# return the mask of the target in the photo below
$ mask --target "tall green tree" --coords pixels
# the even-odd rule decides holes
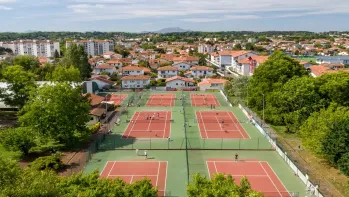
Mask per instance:
[[[76,145],[75,143],[85,138],[90,133],[86,127],[86,124],[89,120],[89,112],[90,106],[87,98],[81,95],[81,87],[74,87],[66,82],[60,82],[53,85],[45,85],[39,88],[36,92],[31,95],[30,100],[24,107],[21,112],[23,114],[19,119],[22,125],[32,128],[46,138],[55,140],[70,147]]]
[[[0,88],[1,92],[0,97],[4,102],[7,105],[17,107],[21,109],[28,100],[29,98],[30,93],[35,90],[36,86],[34,79],[35,79],[35,75],[29,71],[25,71],[22,66],[9,66],[4,69],[3,73],[3,78],[7,83],[8,84],[7,88]]]
[[[272,92],[278,90],[287,82],[294,77],[298,77],[307,76],[308,73],[303,66],[299,64],[299,62],[288,56],[284,54],[280,51],[276,51],[262,64],[256,68],[254,73],[249,82],[248,89],[248,101],[249,107],[253,108],[257,113],[261,113],[263,106],[263,93],[265,98],[266,107],[269,107],[268,103],[270,103],[272,98]],[[266,117],[275,112],[269,112],[267,108],[266,113]],[[270,107],[269,110],[273,110]]]
[[[63,81],[72,82],[81,82],[80,73],[79,69],[72,66],[67,67],[65,66],[57,66],[53,72],[48,74],[46,77],[47,80],[58,82],[65,82]]]
[[[16,56],[13,61],[13,64],[16,65],[22,66],[26,71],[31,70],[32,72],[36,69],[40,67],[40,63],[37,57],[29,55],[19,55],[21,56]]]
[[[0,142],[6,150],[13,151],[19,151],[25,155],[28,155],[30,150],[36,145],[35,140],[35,135],[36,135],[32,130],[31,128],[23,127],[20,127],[16,128],[11,128],[4,130],[0,132]]]
[[[326,106],[325,102],[320,96],[317,91],[317,87],[315,83],[315,79],[308,76],[302,77],[296,77],[292,79],[287,82],[279,89],[271,93],[271,98],[269,103],[268,103],[275,113],[271,114],[269,118],[273,120],[273,122],[280,122],[286,126],[288,132],[296,132],[304,121],[309,117],[312,112],[317,111],[321,108]]]
[[[78,68],[80,72],[80,76],[82,80],[85,80],[91,76],[92,69],[90,64],[88,62],[88,56],[86,52],[85,51],[83,46],[78,46],[74,44],[72,44],[67,48],[63,59],[62,60],[62,64],[67,67],[74,66],[72,67]]]
[[[58,51],[56,49],[54,53],[54,58],[58,59],[59,57],[60,59],[60,55]]]

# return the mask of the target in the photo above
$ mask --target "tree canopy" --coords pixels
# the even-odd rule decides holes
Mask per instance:
[[[67,48],[65,52],[64,57],[62,60],[62,65],[68,67],[72,66],[79,69],[81,79],[84,80],[90,77],[91,75],[92,69],[89,63],[88,62],[88,56],[86,52],[85,51],[83,46],[77,46],[76,44],[72,44]]]

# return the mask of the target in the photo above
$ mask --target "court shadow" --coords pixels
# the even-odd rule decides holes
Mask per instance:
[[[105,150],[124,149],[133,149],[133,145],[136,141],[136,138],[129,137],[128,139],[123,138],[122,134],[115,133],[111,133],[113,134],[106,135],[104,140],[98,144],[98,150],[101,151]]]

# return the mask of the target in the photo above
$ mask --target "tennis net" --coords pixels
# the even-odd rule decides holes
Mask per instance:
[[[214,119],[208,118],[205,118],[201,119],[194,119],[194,123],[218,123],[222,124],[237,123],[245,123],[249,121],[248,119],[239,119],[241,120],[237,119],[236,120],[228,119],[220,119],[218,118]]]
[[[126,120],[126,123],[172,123],[175,121],[171,119],[168,120],[154,119],[148,119],[150,120],[144,119],[146,120]]]

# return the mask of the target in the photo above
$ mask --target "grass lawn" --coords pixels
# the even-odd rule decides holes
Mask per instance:
[[[300,57],[298,58],[299,57],[295,58],[301,61],[312,62],[316,63],[314,62],[316,62],[316,58],[310,57]]]

